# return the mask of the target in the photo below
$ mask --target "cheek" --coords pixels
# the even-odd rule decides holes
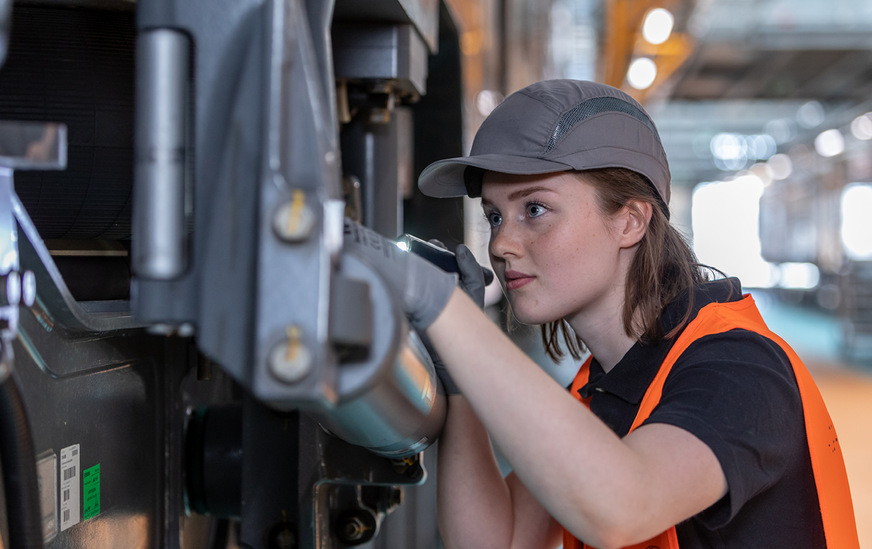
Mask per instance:
[[[573,283],[574,279],[607,276],[614,272],[613,257],[617,257],[611,247],[604,231],[599,232],[587,226],[587,231],[574,229],[555,236],[547,241],[538,242],[532,249],[538,264],[547,270],[548,276],[554,284],[560,286]]]
[[[571,228],[558,228],[541,235],[530,246],[531,253],[536,254],[544,266],[559,269],[569,267],[578,267],[578,261],[586,256],[586,246],[585,237]]]

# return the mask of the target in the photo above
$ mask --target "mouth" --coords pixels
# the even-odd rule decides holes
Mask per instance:
[[[506,271],[504,276],[506,289],[508,291],[512,291],[520,288],[535,280],[534,276],[516,271]]]

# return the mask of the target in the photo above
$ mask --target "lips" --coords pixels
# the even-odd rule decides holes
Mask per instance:
[[[510,270],[505,272],[505,280],[506,290],[510,291],[518,289],[533,281],[535,278],[534,276],[519,272]]]

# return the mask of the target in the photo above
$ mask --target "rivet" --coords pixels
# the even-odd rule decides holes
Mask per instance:
[[[306,204],[305,193],[299,189],[295,189],[292,194],[292,199],[279,207],[275,214],[273,221],[273,228],[277,235],[282,239],[289,242],[298,242],[307,238],[315,224],[315,215],[311,208]]]
[[[303,343],[298,326],[289,326],[286,331],[286,340],[274,346],[269,355],[268,360],[270,370],[277,379],[286,383],[296,383],[303,379],[312,370],[312,354]]]

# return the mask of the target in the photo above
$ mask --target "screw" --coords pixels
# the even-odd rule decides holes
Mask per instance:
[[[35,274],[31,271],[24,271],[22,278],[22,299],[25,306],[30,307],[35,303],[37,291]]]
[[[296,383],[303,379],[312,370],[312,355],[302,341],[299,328],[291,325],[287,330],[287,339],[273,347],[268,358],[270,370],[277,379],[286,383]]]
[[[0,302],[1,305],[11,305],[16,306],[20,304],[21,300],[21,294],[22,290],[21,285],[21,278],[19,273],[13,270],[0,278],[5,286],[5,291],[1,297],[6,299]]]
[[[288,242],[298,242],[306,239],[311,232],[315,224],[315,215],[311,208],[306,204],[305,193],[299,189],[295,189],[291,201],[282,204],[275,213],[273,220],[273,229],[280,238]]]
[[[362,539],[365,534],[367,529],[365,525],[358,516],[352,516],[346,520],[342,526],[342,534],[344,539],[348,541],[358,541]]]
[[[337,525],[336,534],[340,541],[348,545],[356,546],[361,545],[371,540],[375,535],[378,527],[378,523],[375,516],[372,512],[361,509],[355,509],[347,512],[340,516]]]

